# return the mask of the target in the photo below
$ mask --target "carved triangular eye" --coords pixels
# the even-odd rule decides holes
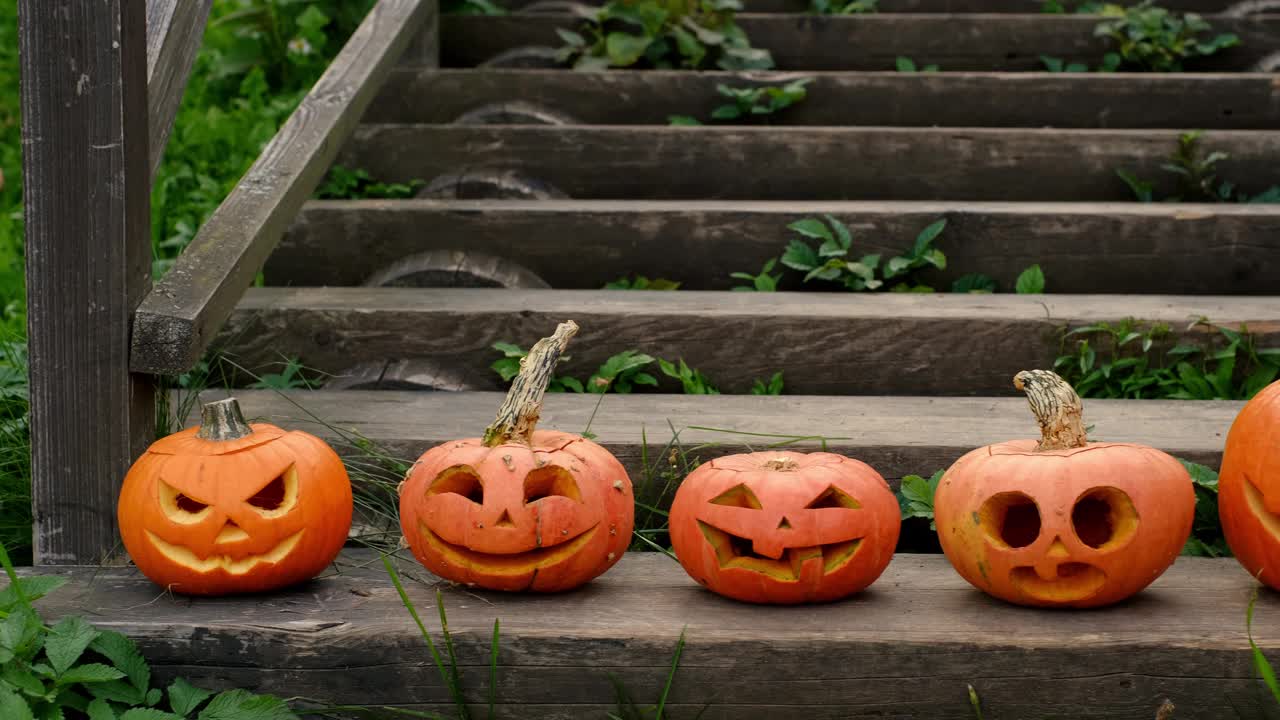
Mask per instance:
[[[763,507],[755,494],[746,485],[740,484],[730,489],[708,502],[712,504],[758,510]]]
[[[248,504],[263,510],[276,510],[283,504],[286,492],[285,481],[283,475],[277,477],[270,483],[259,491],[252,497],[247,500]]]
[[[804,507],[807,509],[843,508],[848,509],[860,509],[861,505],[852,497],[832,484],[813,500]]]

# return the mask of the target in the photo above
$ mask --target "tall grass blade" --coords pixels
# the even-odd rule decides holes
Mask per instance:
[[[499,619],[495,618],[490,653],[489,697],[488,720],[494,720],[495,712],[497,689],[497,678],[498,656],[500,632],[500,623]]]
[[[1250,597],[1246,615],[1246,628],[1248,640],[1251,647],[1255,671],[1267,686],[1276,702],[1280,705],[1280,687],[1272,666],[1255,642],[1252,635],[1252,623],[1255,606],[1259,590],[1255,587]]]
[[[683,628],[678,640],[671,664],[667,679],[656,709],[655,720],[662,720],[663,713],[674,679],[685,644],[685,635],[687,628]]]
[[[459,686],[455,683],[456,663],[454,667],[455,674],[451,674],[446,668],[443,659],[435,645],[418,612],[416,606],[408,596],[398,573],[388,555],[383,555],[381,559],[396,589],[399,596],[418,628],[437,667],[439,673],[443,681],[449,689],[451,695],[459,709],[459,720],[469,720],[469,712]]]
[[[469,711],[461,692],[461,680],[459,672],[459,666],[452,637],[448,628],[446,611],[444,606],[442,592],[437,587],[436,594],[436,599],[442,633],[449,659],[449,668],[452,681],[448,683],[455,700],[459,705],[461,711],[460,718],[466,720],[469,716]]]

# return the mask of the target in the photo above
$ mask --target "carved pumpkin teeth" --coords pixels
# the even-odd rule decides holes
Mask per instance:
[[[1022,566],[1013,568],[1010,574],[1011,584],[1021,592],[1037,600],[1058,603],[1072,602],[1084,600],[1096,594],[1105,585],[1107,578],[1106,573],[1099,568],[1084,563],[1070,562],[1057,565],[1057,580],[1044,580],[1034,568]]]
[[[778,558],[769,557],[755,552],[751,541],[715,527],[703,521],[697,521],[703,535],[715,551],[720,569],[738,568],[764,574],[776,580],[796,582],[801,579],[803,565],[814,558],[822,561],[824,575],[839,570],[850,562],[861,545],[861,538],[813,546],[784,548]]]
[[[200,558],[187,548],[168,543],[147,529],[146,535],[157,551],[173,562],[196,572],[205,573],[220,569],[232,575],[243,575],[248,573],[260,564],[275,564],[286,558],[298,544],[305,531],[301,530],[285,539],[265,553],[252,555],[242,558],[233,558],[228,555],[212,555],[206,558]]]
[[[441,557],[454,565],[494,575],[519,575],[552,566],[577,554],[593,539],[599,526],[595,525],[571,540],[548,548],[537,549],[511,555],[499,555],[479,552],[447,542],[429,529],[425,523],[419,522],[418,526],[421,538]]]

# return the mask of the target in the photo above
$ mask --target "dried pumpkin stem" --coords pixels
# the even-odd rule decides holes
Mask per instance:
[[[799,469],[799,465],[796,461],[784,456],[779,456],[768,460],[763,463],[762,468],[768,470],[784,472],[791,472]]]
[[[208,403],[202,406],[202,414],[201,425],[196,434],[199,439],[223,442],[237,440],[252,434],[253,430],[244,417],[236,398],[227,399]]]
[[[580,328],[572,321],[566,321],[558,326],[554,334],[537,342],[521,361],[519,373],[515,379],[494,421],[486,430],[483,440],[485,446],[492,447],[511,442],[531,443],[533,433],[540,416],[544,394],[560,359],[570,340]]]
[[[1088,441],[1082,418],[1082,401],[1071,386],[1057,374],[1043,369],[1019,372],[1014,379],[1014,387],[1025,393],[1042,432],[1042,438],[1036,451],[1050,451],[1085,447]]]

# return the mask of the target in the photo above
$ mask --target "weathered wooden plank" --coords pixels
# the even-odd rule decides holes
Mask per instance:
[[[1001,127],[1272,129],[1280,126],[1280,90],[1271,74],[947,73],[750,72],[746,73],[668,71],[573,73],[551,70],[457,70],[419,71],[402,69],[395,71],[365,117],[364,122],[407,123],[449,123],[473,109],[495,103],[526,102],[567,114],[583,124],[667,124],[670,115],[690,115],[708,122],[713,109],[728,101],[715,90],[717,86],[781,85],[801,77],[812,78],[806,100],[775,116],[773,124],[818,125]]]
[[[432,0],[379,0],[313,88],[167,274],[139,307],[135,320],[131,365],[136,372],[177,373],[190,368],[253,278],[302,203],[313,193],[341,145],[414,35],[434,10]]]
[[[386,181],[425,179],[463,170],[514,170],[550,183],[574,198],[667,198],[780,199],[1093,201],[1133,199],[1132,192],[1114,173],[1119,168],[1159,181],[1158,194],[1173,193],[1172,174],[1160,169],[1177,146],[1178,131],[955,128],[891,128],[526,126],[370,125],[360,125],[339,157],[344,165],[363,168]],[[1217,166],[1220,177],[1233,179],[1250,194],[1280,182],[1280,132],[1216,131],[1206,134],[1203,146],[1231,154]]]
[[[876,6],[876,13],[1042,13],[1043,3],[1038,0],[880,0]],[[1159,6],[1172,10],[1186,11],[1208,14],[1234,11],[1243,14],[1244,3],[1227,0],[1164,0]],[[744,0],[745,11],[751,13],[802,13],[810,11],[809,0]],[[529,12],[539,12],[540,0],[502,0],[496,4],[514,12],[525,10]],[[1138,4],[1133,0],[1124,0],[1115,4],[1126,6]],[[583,4],[594,5],[599,3],[588,2]],[[1065,3],[1073,7],[1078,3]]]
[[[1095,16],[1028,14],[932,14],[896,15],[887,13],[855,16],[825,16],[801,14],[740,14],[737,21],[756,47],[770,49],[778,68],[786,70],[893,70],[897,56],[909,56],[920,64],[939,64],[943,71],[978,70],[1042,70],[1041,54],[1097,65],[1109,47],[1107,41],[1092,34],[1099,19]],[[561,46],[555,28],[573,28],[579,21],[568,13],[490,17],[450,15],[442,18],[442,63],[449,67],[473,66],[509,48],[527,45]],[[1280,15],[1241,17],[1208,16],[1216,33],[1231,32],[1241,37],[1242,45],[1187,64],[1188,71],[1248,70],[1280,45]]]
[[[726,289],[736,282],[728,274],[742,270],[757,271],[766,260],[779,256],[786,243],[786,225],[800,218],[830,214],[848,224],[854,235],[854,254],[904,252],[921,229],[940,217],[949,225],[935,244],[948,255],[948,268],[929,277],[944,290],[955,277],[971,272],[986,272],[1008,291],[1022,270],[1038,262],[1046,272],[1053,293],[1268,294],[1280,287],[1280,205],[1187,205],[1110,203],[725,202],[721,201],[488,201],[371,200],[309,202],[264,267],[268,284],[298,286],[359,285],[403,257],[433,249],[497,256],[528,269],[557,288],[598,289],[608,281],[634,274],[680,280],[684,289]],[[798,281],[788,281],[783,287],[803,287]]]
[[[509,595],[443,586],[443,602],[455,642],[466,695],[479,716],[485,712],[490,640],[494,619],[501,620],[497,697],[500,718],[594,717],[615,699],[607,674],[616,674],[640,703],[654,703],[663,688],[677,638],[683,630],[686,642],[668,699],[674,717],[688,720],[708,706],[703,718],[973,718],[965,685],[974,685],[988,719],[1149,718],[1166,697],[1177,706],[1177,718],[1259,717],[1271,701],[1254,678],[1243,616],[1255,583],[1233,560],[1183,558],[1133,601],[1100,611],[1067,613],[1015,607],[992,599],[966,585],[939,555],[899,555],[872,589],[846,601],[797,609],[745,605],[719,598],[697,586],[672,560],[654,553],[632,554],[580,591],[550,596]],[[448,710],[449,696],[381,564],[370,552],[349,551],[330,576],[289,591],[235,599],[171,598],[127,568],[85,568],[70,572],[71,586],[39,602],[50,618],[78,612],[137,639],[162,683],[180,673],[209,688],[236,686],[333,702]],[[1258,600],[1253,637],[1267,655],[1280,650],[1280,599],[1265,591]],[[421,582],[407,582],[407,591],[424,618],[435,618],[435,580],[410,560],[400,567]]]
[[[1133,317],[1172,325],[1171,338],[1193,342],[1215,331],[1187,324],[1200,315],[1231,328],[1246,322],[1262,347],[1280,347],[1280,309],[1273,298],[1091,295],[837,294],[832,293],[624,292],[619,291],[389,288],[251,288],[221,335],[219,347],[250,367],[263,368],[295,355],[310,367],[336,374],[361,361],[428,357],[475,388],[499,387],[497,375],[487,366],[499,356],[491,344],[504,340],[528,346],[558,322],[571,318],[582,325],[565,372],[586,377],[608,357],[629,348],[673,360],[682,357],[728,392],[747,392],[754,380],[785,369],[788,391],[799,394],[1012,395],[1011,377],[1020,370],[1048,366],[1060,351],[1062,327]]]
[[[152,172],[159,166],[177,113],[191,68],[199,49],[213,0],[147,0],[147,51],[148,69],[147,82],[150,165]]]
[[[153,395],[149,378],[129,374],[130,316],[150,287],[150,262],[146,23],[143,4],[126,0],[20,1],[21,92],[28,330],[30,369],[32,484],[35,526],[34,559],[41,564],[98,562],[117,544],[114,511],[119,480],[153,435]]]
[[[1037,434],[1024,398],[1012,397],[967,398],[784,396],[609,395],[596,410],[598,395],[548,394],[539,426],[579,434],[589,427],[599,442],[620,458],[638,485],[643,484],[645,443],[650,465],[663,464],[662,451],[676,432],[689,453],[704,460],[784,441],[785,437],[828,437],[827,450],[863,459],[893,483],[909,473],[926,475],[946,467],[974,447]],[[491,422],[504,395],[494,392],[292,391],[283,395],[270,391],[236,390],[235,394],[249,417],[317,434],[341,446],[341,436],[333,428],[358,432],[387,449],[394,456],[410,462],[429,448],[452,439],[477,435]],[[1094,439],[1146,443],[1177,456],[1218,467],[1227,430],[1243,403],[1225,401],[1085,400],[1085,415]],[[796,447],[818,449],[819,441],[802,441]],[[223,397],[223,391],[209,391],[208,398]],[[658,488],[643,488],[637,492],[654,493]]]

